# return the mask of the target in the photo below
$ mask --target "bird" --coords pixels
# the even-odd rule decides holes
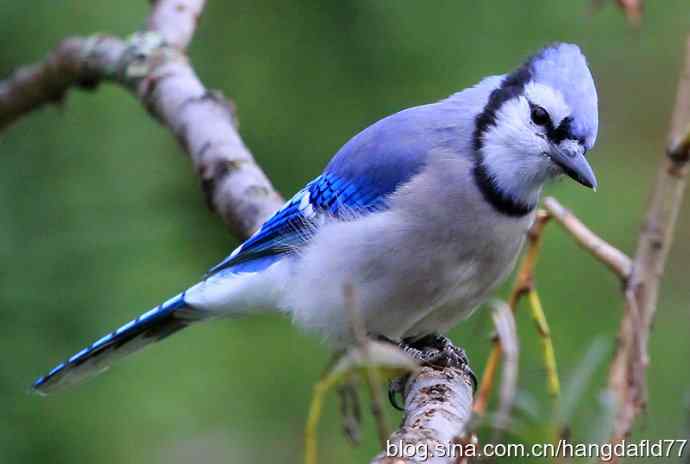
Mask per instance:
[[[240,246],[189,288],[104,336],[62,362],[32,384],[32,390],[43,395],[73,385],[110,367],[116,360],[201,321],[269,311],[288,314],[297,326],[319,334],[333,351],[345,348],[354,340],[345,288],[351,288],[366,334],[413,347],[448,345],[447,332],[486,302],[514,268],[535,215],[544,185],[564,175],[596,191],[597,180],[586,156],[596,142],[598,127],[598,93],[587,61],[577,44],[551,43],[505,74],[490,76],[435,103],[408,108],[377,121],[354,136],[337,151],[320,175],[304,186]]]

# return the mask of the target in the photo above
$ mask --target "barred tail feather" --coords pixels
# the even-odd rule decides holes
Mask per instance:
[[[47,374],[37,379],[32,386],[32,390],[43,395],[77,383],[104,371],[118,359],[136,351],[151,343],[158,341],[184,328],[194,322],[205,318],[208,313],[189,307],[185,300],[185,291],[101,338],[54,368]]]

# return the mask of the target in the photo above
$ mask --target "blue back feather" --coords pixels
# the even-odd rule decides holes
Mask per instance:
[[[232,272],[246,272],[242,264],[262,258],[260,266],[250,266],[252,272],[269,266],[285,254],[293,253],[308,241],[324,216],[346,218],[354,213],[359,215],[386,209],[386,198],[424,168],[431,147],[430,140],[444,140],[452,138],[451,133],[446,137],[435,138],[423,136],[431,124],[440,132],[449,128],[434,126],[442,118],[440,113],[435,118],[437,105],[426,105],[405,110],[383,119],[369,127],[354,137],[339,150],[321,175],[310,182],[264,223],[260,229],[223,261],[211,269],[207,276],[226,270]]]

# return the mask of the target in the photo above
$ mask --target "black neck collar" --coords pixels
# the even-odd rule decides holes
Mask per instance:
[[[481,157],[479,157],[473,170],[474,181],[482,194],[485,200],[491,204],[495,210],[503,214],[513,217],[522,217],[532,212],[536,208],[536,203],[526,203],[518,200],[499,189],[481,161]]]
[[[537,205],[520,201],[500,189],[487,171],[483,163],[482,149],[484,144],[483,138],[488,129],[496,124],[496,113],[505,102],[522,94],[525,86],[532,78],[531,59],[522,66],[504,78],[500,86],[492,91],[484,109],[475,119],[475,129],[473,135],[473,147],[475,151],[475,166],[473,170],[474,179],[485,200],[491,204],[499,213],[514,217],[522,217],[532,212]]]

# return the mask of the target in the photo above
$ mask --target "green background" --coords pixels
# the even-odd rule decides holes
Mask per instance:
[[[105,375],[74,390],[44,399],[27,393],[32,379],[96,338],[194,282],[237,244],[207,208],[191,165],[169,132],[154,122],[134,99],[120,89],[106,84],[94,93],[73,92],[61,107],[35,112],[0,136],[0,463],[53,463],[300,462],[303,430],[311,390],[329,356],[317,337],[300,332],[281,316],[262,316],[199,326],[137,355]],[[289,195],[317,174],[346,139],[379,118],[406,107],[440,99],[489,75],[506,72],[548,41],[576,41],[589,57],[600,95],[600,136],[591,158],[601,186],[596,194],[565,180],[547,188],[596,231],[626,251],[632,252],[658,158],[662,155],[686,34],[690,29],[690,4],[682,0],[649,1],[640,30],[630,27],[611,1],[594,15],[589,1],[373,1],[270,2],[210,0],[190,50],[191,60],[204,82],[231,97],[237,105],[243,138],[280,191]],[[577,380],[587,386],[570,422],[575,440],[600,439],[601,393],[622,307],[617,280],[557,228],[550,226],[537,276],[556,346],[561,375],[567,388]],[[690,216],[684,207],[664,280],[651,346],[649,411],[638,423],[635,438],[687,438],[690,335],[688,272],[690,268]],[[143,25],[148,1],[63,0],[1,0],[0,5],[0,76],[6,76],[15,66],[37,60],[66,36],[103,32],[126,35]],[[519,315],[521,403],[514,438],[541,441],[550,416],[538,343],[527,310]],[[331,395],[320,434],[321,462],[365,462],[378,451],[372,422],[367,415],[363,445],[353,451],[341,435],[335,400]],[[491,332],[490,311],[480,311],[450,335],[468,351],[478,373],[482,371]],[[573,374],[589,349],[603,346],[602,361],[592,376]]]

